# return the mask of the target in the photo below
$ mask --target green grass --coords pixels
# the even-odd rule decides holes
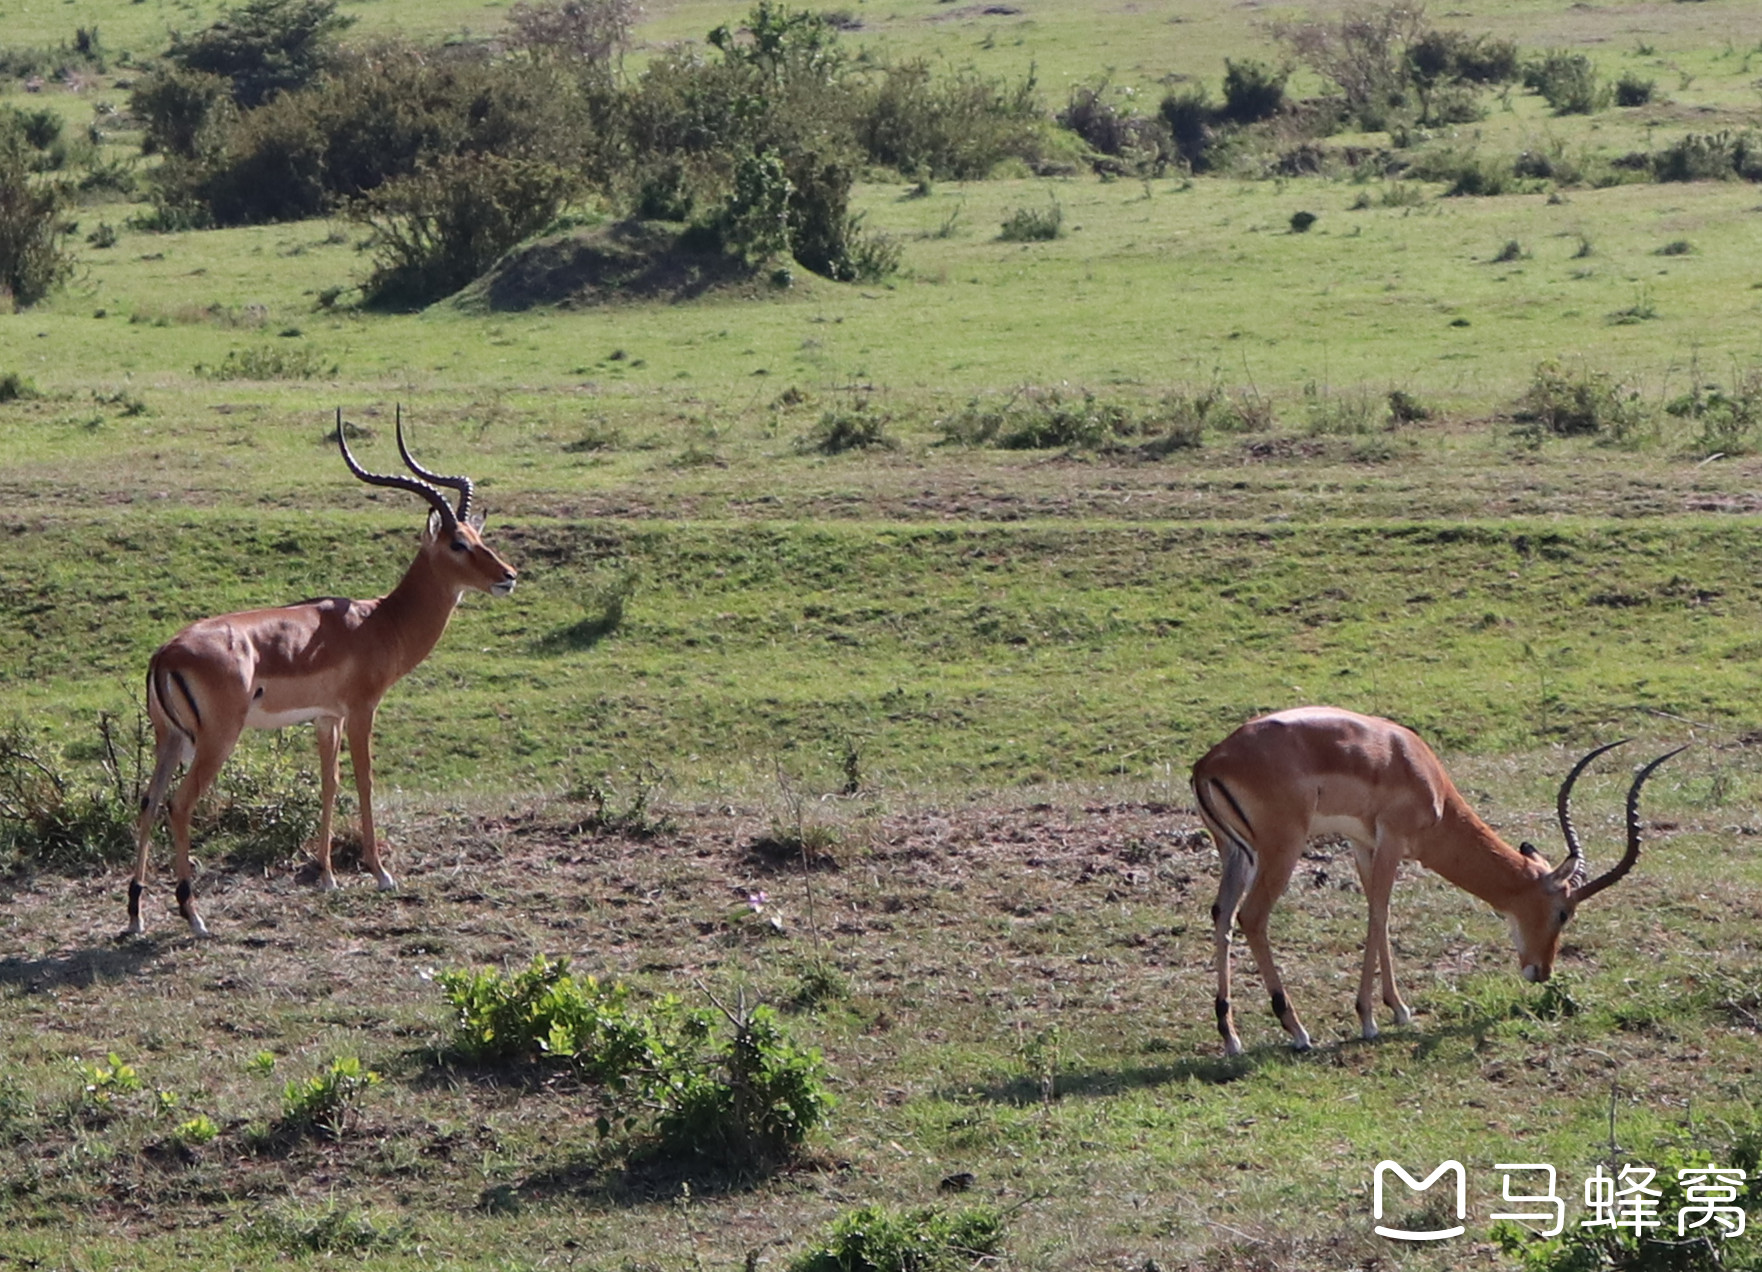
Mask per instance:
[[[350,481],[325,437],[338,404],[368,431],[355,448],[370,468],[392,467],[391,405],[403,402],[420,459],[479,479],[489,541],[523,573],[511,598],[470,597],[430,660],[393,689],[378,717],[378,784],[399,892],[316,893],[293,862],[199,844],[199,892],[217,941],[184,939],[157,853],[143,942],[112,944],[125,910],[121,872],[8,874],[0,932],[0,1260],[79,1268],[249,1265],[653,1269],[785,1265],[857,1206],[996,1205],[1006,1214],[1003,1267],[1241,1269],[1506,1266],[1487,1238],[1502,1160],[1552,1161],[1571,1200],[1611,1138],[1644,1163],[1690,1143],[1714,1154],[1757,1114],[1761,795],[1757,458],[1709,459],[1698,425],[1660,410],[1689,387],[1757,364],[1754,187],[1638,185],[1464,200],[1409,182],[1070,179],[861,186],[856,204],[904,249],[890,283],[577,312],[364,314],[348,307],[366,266],[348,229],[324,222],[166,236],[129,229],[124,204],[81,208],[80,240],[102,220],[120,231],[49,304],[0,318],[0,367],[41,392],[0,406],[0,688],[5,710],[94,765],[97,712],[131,718],[150,651],[193,617],[313,595],[383,593],[413,553],[421,506]],[[1581,781],[1576,808],[1594,870],[1617,850],[1627,764],[1692,741],[1645,789],[1646,847],[1634,875],[1575,919],[1550,987],[1523,985],[1500,923],[1434,876],[1411,870],[1395,894],[1395,951],[1418,1026],[1359,1043],[1350,999],[1366,917],[1346,855],[1319,844],[1274,918],[1273,942],[1318,1051],[1291,1057],[1239,951],[1241,1061],[1220,1060],[1210,1005],[1213,860],[1185,794],[1191,759],[1251,713],[1326,700],[1417,725],[1499,832],[1558,854],[1551,803],[1570,759],[1600,740],[1637,738]],[[792,1004],[791,1034],[825,1050],[840,1103],[803,1162],[779,1176],[705,1178],[598,1137],[593,1089],[458,1066],[439,971],[528,965],[539,952],[649,991]],[[1657,77],[1659,104],[1560,121],[1524,94],[1434,145],[1611,155],[1754,120],[1760,14],[1728,0],[1617,12],[1504,0],[1444,23],[1591,50],[1603,73]],[[886,0],[858,6],[860,47],[1041,76],[1051,102],[1102,71],[1152,97],[1169,71],[1216,82],[1224,56],[1271,56],[1261,21],[1296,7],[1024,5],[1022,14]],[[1014,452],[946,445],[939,420],[1032,386],[1143,408],[1217,386],[1271,404],[1276,424],[1167,454]],[[1371,1236],[1370,1171],[1383,1158],[1469,1167],[1471,1235],[1440,1250],[1402,1250]],[[1637,390],[1645,424],[1620,442],[1528,438],[1506,416],[1546,358]],[[217,5],[0,3],[6,41],[52,43],[95,21],[109,49],[151,50]],[[277,1136],[287,1094],[344,1056],[381,1075],[337,1139]],[[488,32],[501,8],[351,4],[363,31]],[[804,443],[828,417],[862,410],[885,422],[894,448],[823,456]],[[647,15],[645,41],[697,37],[744,6],[683,3]],[[1001,243],[1003,219],[1056,197],[1063,238]],[[142,1082],[97,1107],[83,1088],[113,1052]],[[83,128],[112,82],[38,96]],[[217,378],[229,360],[307,364],[309,379]],[[1429,419],[1385,426],[1391,389],[1431,407]],[[755,845],[814,844],[811,874]]]

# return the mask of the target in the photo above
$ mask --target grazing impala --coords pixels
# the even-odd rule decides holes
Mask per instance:
[[[317,731],[323,805],[316,844],[321,888],[337,888],[331,862],[332,811],[338,782],[339,736],[346,731],[359,800],[364,861],[382,890],[396,885],[380,858],[373,820],[371,737],[377,706],[392,684],[429,656],[467,588],[504,596],[513,590],[517,573],[482,542],[470,478],[440,476],[417,465],[405,445],[399,408],[396,439],[404,462],[415,476],[372,474],[359,466],[347,445],[341,411],[337,412],[337,440],[346,466],[365,484],[409,490],[433,506],[416,557],[391,593],[370,601],[327,598],[203,619],[183,629],[154,654],[147,672],[147,703],[156,738],[155,767],[137,820],[138,862],[129,887],[127,937],[144,931],[140,907],[155,820],[178,767],[187,762],[190,769],[170,801],[178,908],[197,936],[208,934],[194,902],[189,828],[195,804],[217,775],[245,728],[277,728],[311,720]],[[450,506],[439,485],[458,492],[457,508]]]
[[[1560,788],[1556,805],[1568,855],[1552,868],[1530,843],[1511,848],[1471,810],[1430,748],[1414,732],[1393,722],[1331,707],[1310,706],[1259,717],[1243,725],[1194,764],[1192,780],[1200,814],[1221,855],[1221,883],[1213,913],[1217,976],[1216,1021],[1228,1055],[1241,1054],[1230,1002],[1231,928],[1238,918],[1277,1015],[1298,1050],[1308,1049],[1311,1040],[1286,996],[1268,939],[1268,914],[1284,891],[1308,838],[1332,833],[1349,839],[1370,912],[1357,1004],[1364,1038],[1375,1038],[1373,983],[1380,964],[1383,1001],[1402,1025],[1412,1018],[1396,987],[1388,927],[1388,903],[1401,861],[1411,858],[1490,904],[1509,925],[1526,981],[1549,979],[1563,928],[1579,905],[1622,879],[1637,861],[1640,844],[1637,798],[1647,777],[1677,750],[1653,760],[1638,772],[1627,797],[1627,849],[1616,867],[1585,883],[1585,861],[1568,813],[1571,787],[1590,761],[1621,742],[1601,746],[1579,759]]]

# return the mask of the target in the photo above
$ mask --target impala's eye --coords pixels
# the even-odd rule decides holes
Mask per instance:
[[[461,539],[456,538],[452,541],[451,546],[454,551],[459,552],[463,552],[468,549],[468,545]]]
[[[1568,922],[1571,917],[1571,912],[1562,908],[1558,916],[1560,924],[1563,926]]]

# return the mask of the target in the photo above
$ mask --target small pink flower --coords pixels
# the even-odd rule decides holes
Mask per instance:
[[[756,913],[761,912],[764,906],[769,900],[767,892],[762,891],[749,894],[747,899],[749,907]]]

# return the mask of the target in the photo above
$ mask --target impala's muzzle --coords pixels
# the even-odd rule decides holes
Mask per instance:
[[[492,595],[502,597],[509,595],[514,589],[517,580],[516,576],[510,574],[492,586],[490,590]]]
[[[1522,976],[1528,983],[1542,983],[1549,979],[1549,973],[1535,964],[1526,964],[1522,970]]]

